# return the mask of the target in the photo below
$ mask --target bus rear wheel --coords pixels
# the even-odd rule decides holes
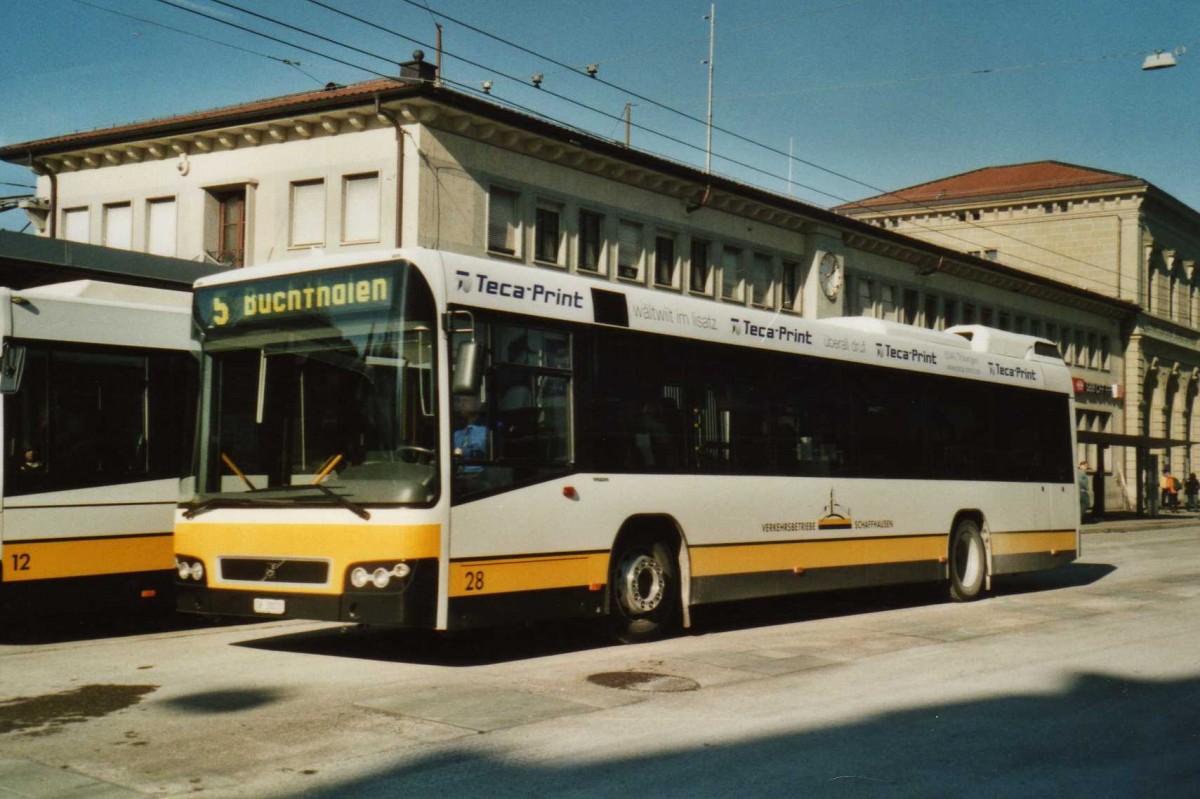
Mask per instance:
[[[611,635],[622,643],[639,643],[664,637],[674,630],[679,618],[680,598],[678,571],[670,547],[661,540],[638,537],[621,543],[614,551],[609,573],[610,601],[608,624]]]
[[[958,522],[951,539],[949,553],[950,597],[953,601],[962,602],[972,601],[979,598],[982,593],[986,574],[986,550],[979,524],[973,519],[967,518]]]

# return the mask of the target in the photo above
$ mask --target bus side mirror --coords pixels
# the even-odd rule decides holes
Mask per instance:
[[[457,395],[478,395],[480,389],[482,370],[482,351],[477,341],[469,340],[459,343],[456,350],[454,368],[452,378],[452,394]]]
[[[17,392],[20,386],[25,359],[26,350],[25,346],[15,346],[10,344],[4,348],[3,355],[0,359],[0,394],[12,394]]]

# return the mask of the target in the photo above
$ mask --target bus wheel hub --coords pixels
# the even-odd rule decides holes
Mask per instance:
[[[622,565],[620,576],[620,597],[623,605],[632,613],[649,613],[658,607],[664,595],[665,577],[663,568],[655,558],[645,554],[637,554],[626,560]]]

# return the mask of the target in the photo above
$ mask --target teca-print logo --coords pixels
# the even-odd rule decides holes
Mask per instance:
[[[741,332],[741,320],[735,318],[731,318],[731,331],[734,336],[740,336]]]
[[[461,270],[456,270],[457,283],[456,286],[457,291],[464,293],[471,293],[472,289],[471,284],[471,276],[469,272]]]

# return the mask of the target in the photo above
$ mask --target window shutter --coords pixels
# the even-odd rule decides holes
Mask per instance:
[[[147,252],[157,255],[168,256],[173,256],[177,255],[176,242],[176,203],[174,199],[150,201],[148,205],[148,220]]]
[[[314,181],[303,183],[293,183],[292,191],[291,246],[317,246],[324,243],[324,222],[325,216],[324,199],[324,181]]]
[[[502,189],[494,188],[490,191],[488,218],[488,250],[509,254],[516,254],[516,194]]]
[[[618,266],[620,277],[635,278],[639,277],[642,248],[642,226],[636,223],[621,221],[619,225],[618,236]]]
[[[105,205],[104,214],[104,244],[109,247],[120,249],[130,249],[132,245],[132,212],[130,204]]]
[[[380,237],[380,198],[378,174],[347,176],[344,183],[343,241],[351,242],[368,241],[377,241]]]
[[[90,216],[87,208],[70,209],[63,212],[63,231],[62,238],[69,241],[88,243],[90,236]]]

